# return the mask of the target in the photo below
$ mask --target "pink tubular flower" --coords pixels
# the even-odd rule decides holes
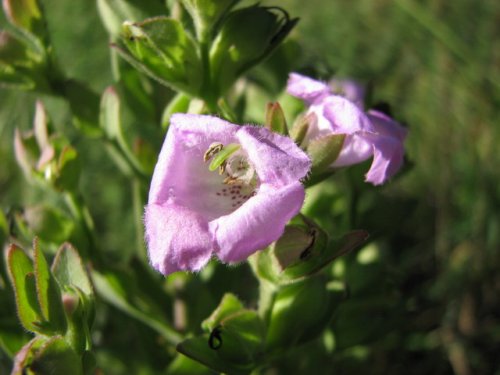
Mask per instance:
[[[282,235],[286,223],[300,211],[304,198],[304,189],[299,180],[306,175],[310,167],[310,159],[290,139],[271,132],[261,127],[235,125],[215,117],[198,115],[176,114],[171,117],[171,124],[156,165],[151,184],[148,204],[145,209],[145,231],[150,261],[154,268],[166,275],[180,270],[199,271],[214,254],[223,262],[232,263],[244,260],[255,251],[264,248]]]
[[[346,134],[342,149],[338,157],[331,167],[336,168],[356,164],[373,157],[373,161],[366,177],[366,181],[376,185],[382,184],[395,174],[402,164],[404,155],[404,141],[408,131],[389,117],[378,111],[370,110],[366,114],[360,106],[359,99],[355,103],[342,96],[333,94],[329,86],[323,83],[292,72],[289,78],[287,89],[288,93],[303,100],[309,105],[308,114],[314,115],[307,132],[305,142],[331,134]]]

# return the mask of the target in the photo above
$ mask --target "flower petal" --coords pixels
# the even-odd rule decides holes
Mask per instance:
[[[208,230],[208,223],[202,216],[184,207],[173,204],[147,204],[145,211],[145,234],[148,247],[148,253],[152,266],[165,275],[182,270],[199,271],[209,260],[213,251],[212,237]]]
[[[373,150],[374,158],[370,168],[366,176],[366,181],[371,183],[374,185],[379,185],[384,183],[396,173],[403,164],[404,154],[404,146],[402,142],[396,138],[384,136],[377,136],[373,136]]]
[[[329,81],[329,84],[332,89],[332,93],[340,95],[344,97],[355,104],[362,109],[364,105],[365,87],[359,82],[352,79],[344,79],[334,78]]]
[[[296,97],[302,99],[310,104],[321,97],[330,93],[330,89],[328,85],[322,82],[318,81],[296,73],[291,73],[288,80],[287,87],[287,92],[291,95]]]
[[[373,110],[368,111],[368,116],[372,123],[374,127],[376,132],[383,135],[388,136],[404,141],[408,133],[407,129],[402,126],[397,122],[390,117],[379,111]]]
[[[356,134],[346,136],[341,152],[335,161],[332,165],[334,167],[341,167],[348,166],[362,162],[370,158],[373,154],[373,147],[371,142],[367,140],[365,136]]]
[[[283,234],[286,223],[299,212],[305,196],[304,188],[298,181],[283,188],[276,190],[267,185],[262,186],[258,193],[230,215],[224,216],[210,223],[210,229],[213,234],[218,245],[217,256],[224,262],[232,263],[242,261],[258,250],[264,248],[277,239]]]
[[[365,132],[374,133],[375,129],[367,115],[356,105],[343,97],[335,95],[331,95],[324,99],[323,100],[323,111],[322,115],[330,122],[333,133],[340,134],[353,134],[357,132]]]
[[[241,127],[212,116],[181,114],[174,114],[171,118],[171,124],[157,161],[151,183],[149,194],[149,203],[163,203],[172,198],[172,191],[179,195],[179,188],[194,177],[189,165],[194,158],[201,158],[212,142],[219,142],[226,144],[234,142],[234,135]]]
[[[304,177],[310,169],[311,163],[307,155],[289,138],[270,132],[266,129],[261,127],[245,126],[238,131],[236,136],[255,168],[261,183],[265,184],[267,183],[276,187],[280,187],[295,182]]]

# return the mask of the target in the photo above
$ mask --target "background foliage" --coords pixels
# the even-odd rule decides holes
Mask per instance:
[[[337,312],[329,330],[319,339],[296,350],[275,364],[284,373],[306,373],[312,367],[317,373],[452,374],[500,374],[497,356],[500,346],[499,298],[500,288],[500,188],[498,183],[500,103],[500,5],[496,0],[423,1],[400,0],[358,1],[292,0],[280,4],[302,19],[290,38],[299,43],[300,52],[289,68],[318,72],[324,76],[354,77],[369,85],[371,103],[390,102],[394,117],[409,123],[408,168],[387,187],[375,189],[361,182],[365,165],[339,174],[309,191],[306,210],[320,217],[320,224],[331,234],[358,227],[370,231],[372,240],[365,248],[333,263],[331,273],[348,283],[351,297]],[[46,95],[42,97],[57,129],[65,133],[79,152],[84,166],[80,187],[95,221],[96,237],[107,261],[124,270],[136,261],[134,253],[144,245],[136,232],[131,198],[133,187],[95,140],[80,137],[72,126],[67,103]],[[99,18],[94,2],[46,0],[44,4],[55,52],[67,76],[82,80],[98,93],[113,83],[107,34]],[[101,301],[93,332],[97,362],[106,374],[137,373],[164,373],[176,354],[165,349],[156,331]],[[14,159],[13,146],[14,128],[30,129],[36,96],[30,93],[1,89],[0,94],[0,207],[8,213],[44,200],[58,201],[26,183]],[[227,269],[216,265],[215,279],[202,274],[200,279],[180,276],[167,281],[166,290],[182,288],[190,303],[184,328],[197,333],[200,321],[209,315],[225,292],[234,292],[251,305],[255,283],[246,265]],[[156,102],[140,121],[125,113],[129,129],[159,146],[160,140],[151,136],[161,120],[161,112],[173,93],[155,86]],[[275,99],[288,72],[276,72],[283,78],[269,87],[264,101]],[[11,366],[6,348],[0,351],[0,373],[7,373]],[[266,70],[259,68],[249,73],[250,80],[265,81]],[[264,109],[250,111],[246,121],[261,121]],[[12,311],[13,301],[2,297],[0,312]],[[173,310],[168,300],[157,300],[158,307],[164,311]],[[12,337],[26,341],[20,330],[13,329]],[[6,295],[10,285],[0,284],[0,292]],[[267,65],[268,71],[275,72],[271,59]],[[14,317],[2,314],[3,323]],[[162,296],[151,291],[150,298]]]

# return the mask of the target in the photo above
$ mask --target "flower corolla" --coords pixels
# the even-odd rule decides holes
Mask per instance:
[[[153,267],[165,275],[181,270],[198,271],[215,255],[224,263],[234,263],[242,261],[256,251],[264,248],[281,236],[288,221],[299,212],[304,200],[304,188],[300,181],[309,171],[310,161],[306,154],[289,138],[271,132],[263,127],[235,125],[216,117],[201,115],[176,114],[171,117],[171,124],[159,156],[152,179],[148,202],[145,211],[145,232],[149,258]]]
[[[292,72],[289,78],[287,88],[288,93],[306,102],[308,109],[309,126],[303,142],[307,149],[307,143],[315,139],[332,134],[344,134],[345,138],[340,153],[331,166],[333,168],[339,168],[359,163],[373,157],[373,161],[366,177],[366,181],[376,185],[382,184],[395,174],[403,164],[404,154],[404,141],[407,134],[407,130],[391,118],[378,110],[370,110],[365,113],[360,98],[362,91],[358,86],[347,87],[346,96],[336,95],[328,84]],[[334,83],[339,86],[339,81]]]

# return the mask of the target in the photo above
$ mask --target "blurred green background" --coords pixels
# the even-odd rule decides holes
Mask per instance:
[[[474,1],[404,0],[288,0],[279,4],[301,20],[291,37],[301,44],[301,57],[293,66],[304,71],[313,70],[323,76],[354,77],[369,86],[371,103],[389,102],[394,117],[409,126],[407,169],[387,187],[375,189],[358,182],[367,165],[340,174],[338,187],[322,184],[310,192],[307,210],[321,216],[321,224],[330,231],[353,228],[369,229],[375,241],[361,252],[334,264],[332,271],[349,282],[353,299],[342,308],[323,340],[334,340],[332,352],[309,352],[287,373],[302,373],[315,363],[322,363],[318,373],[429,374],[500,374],[498,355],[500,351],[500,183],[498,143],[500,138],[500,2],[493,0]],[[108,36],[99,18],[94,1],[85,0],[44,0],[44,4],[56,54],[67,75],[86,82],[98,93],[113,82],[109,61]],[[135,241],[128,184],[95,141],[85,140],[77,145],[86,166],[81,184],[103,245],[118,262],[127,257],[131,241]],[[39,192],[26,184],[14,160],[12,143],[14,128],[30,129],[36,98],[34,94],[0,89],[0,206],[5,211],[40,200]],[[64,128],[65,134],[72,134],[69,110],[61,100],[44,96],[44,101],[56,125]],[[350,212],[347,218],[337,214],[346,211]],[[286,358],[281,368],[288,367]],[[338,198],[347,195],[349,200]]]

